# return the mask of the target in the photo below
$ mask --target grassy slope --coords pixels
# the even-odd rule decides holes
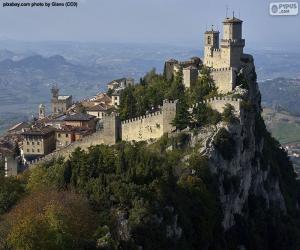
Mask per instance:
[[[281,142],[282,144],[296,142],[300,141],[300,118],[298,117],[293,116],[285,112],[275,112],[270,109],[264,109],[263,116],[265,120],[269,130],[271,131],[273,136]]]

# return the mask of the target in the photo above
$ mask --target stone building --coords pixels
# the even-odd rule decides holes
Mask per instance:
[[[190,88],[194,86],[197,82],[198,78],[198,72],[199,72],[198,68],[197,68],[193,66],[189,66],[189,67],[183,69],[183,84],[186,88]]]
[[[112,100],[112,104],[116,107],[118,107],[120,105],[121,99],[121,92],[120,90],[118,91],[113,92],[111,96]]]
[[[191,66],[196,68],[199,69],[202,64],[202,62],[200,58],[198,57],[192,57],[190,60],[186,61],[180,61],[173,59],[171,59],[165,62],[164,70],[164,74],[167,80],[172,80],[177,72],[181,69],[190,67]]]
[[[72,96],[66,95],[59,95],[59,90],[57,86],[53,86],[51,90],[52,96],[51,103],[52,109],[52,113],[55,114],[63,113],[67,111],[72,105]]]
[[[39,113],[38,118],[40,119],[44,119],[46,117],[45,110],[45,105],[41,104],[39,106]]]
[[[99,104],[97,105],[85,108],[87,114],[94,116],[99,119],[102,119],[105,114],[108,114],[114,110],[114,107],[113,107],[109,105],[101,104]]]
[[[65,125],[69,126],[76,127],[88,128],[94,131],[95,131],[96,127],[96,117],[92,115],[82,113],[78,113],[78,114],[69,115],[64,118]]]
[[[39,158],[48,154],[55,150],[55,131],[53,128],[49,127],[45,127],[40,129],[36,128],[31,129],[22,133],[23,140],[22,141],[22,149],[25,160],[33,160]]]
[[[107,84],[107,88],[112,90],[119,89],[119,88],[123,89],[129,86],[133,86],[134,84],[134,79],[132,78],[120,78],[122,79],[118,79],[114,80]]]
[[[205,32],[204,37],[205,38],[204,45],[205,43],[204,52],[204,65],[211,68],[211,74],[220,93],[226,93],[231,91],[235,88],[236,82],[236,75],[241,65],[241,60],[243,56],[243,50],[245,45],[245,41],[242,37],[242,23],[243,21],[233,16],[232,18],[226,18],[223,22],[223,37],[220,43],[219,36],[219,32],[212,29]]]
[[[88,128],[77,127],[65,126],[61,127],[63,128],[57,129],[56,130],[56,149],[58,149],[69,145],[74,142],[82,139],[82,138],[92,134],[93,132],[92,130]]]

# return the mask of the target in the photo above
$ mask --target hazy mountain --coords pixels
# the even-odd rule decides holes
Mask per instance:
[[[300,109],[299,111],[300,103],[300,79],[296,79],[276,78],[276,79],[264,81],[259,84],[260,90],[262,95],[262,99],[263,105],[277,109],[281,109],[286,110],[295,115],[300,115]]]

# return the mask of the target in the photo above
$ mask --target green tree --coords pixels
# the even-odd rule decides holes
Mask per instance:
[[[120,97],[120,118],[123,120],[129,119],[135,117],[136,115],[136,104],[137,102],[134,93],[134,87],[130,86],[129,86],[123,90]]]
[[[222,115],[222,118],[225,122],[232,123],[236,121],[237,121],[237,117],[235,115],[235,110],[234,106],[230,105],[232,104],[227,103],[224,108]]]
[[[191,117],[189,111],[189,107],[187,101],[185,97],[181,97],[183,98],[180,98],[178,103],[177,104],[177,108],[175,117],[172,123],[178,130],[182,130],[186,128],[190,125],[191,121]]]
[[[25,192],[23,184],[18,180],[12,177],[8,178],[2,176],[1,178],[0,176],[0,215],[3,214],[13,207],[20,199],[24,194]]]

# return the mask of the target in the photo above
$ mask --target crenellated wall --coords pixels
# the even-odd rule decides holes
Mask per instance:
[[[68,158],[75,149],[79,147],[86,151],[89,147],[101,144],[112,145],[121,139],[125,141],[143,141],[153,139],[158,139],[166,133],[170,133],[176,130],[172,123],[176,114],[177,101],[170,101],[164,100],[163,106],[159,107],[159,111],[124,121],[121,124],[118,114],[105,115],[103,118],[103,129],[93,134],[88,136],[46,156],[28,164],[32,166],[42,162],[49,161],[54,158],[63,157]],[[227,103],[231,104],[235,109],[236,115],[239,116],[241,109],[241,99],[230,98],[226,97],[215,97],[202,102],[209,105],[215,110],[222,113]]]
[[[122,122],[122,140],[127,141],[140,141],[159,138],[165,133],[172,132],[175,128],[171,124],[176,114],[176,105],[177,101],[168,101],[164,100],[162,108],[161,106],[160,111],[143,116],[138,117]]]
[[[235,88],[236,84],[236,69],[231,67],[227,67],[225,68],[211,69],[211,75],[214,81],[219,93],[226,93],[230,92]]]
[[[226,105],[227,104],[229,104],[233,106],[235,110],[236,115],[239,116],[241,111],[241,105],[242,99],[233,98],[225,97],[213,97],[215,98],[211,98],[204,101],[202,103],[210,105],[211,108],[221,113],[223,112]],[[199,104],[197,104],[193,106],[195,107]]]

